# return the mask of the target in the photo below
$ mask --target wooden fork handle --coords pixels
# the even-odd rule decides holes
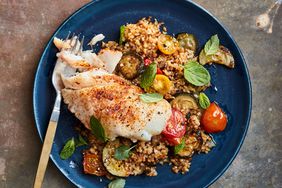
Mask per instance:
[[[44,141],[43,146],[41,153],[37,171],[34,183],[34,188],[41,188],[43,181],[45,173],[49,159],[50,154],[52,147],[54,138],[56,131],[58,120],[60,112],[60,104],[61,96],[57,96],[56,99],[55,105],[51,116],[47,130]]]

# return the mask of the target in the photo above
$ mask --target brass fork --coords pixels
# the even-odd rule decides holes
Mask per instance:
[[[34,188],[41,188],[43,181],[49,158],[52,147],[55,134],[59,117],[60,113],[61,99],[61,91],[64,87],[63,83],[61,79],[61,74],[64,72],[68,72],[73,71],[73,69],[64,63],[59,59],[58,59],[55,66],[52,76],[52,83],[56,91],[56,98],[52,113],[50,119],[43,145],[40,158],[36,175],[34,183]],[[61,49],[63,50],[67,50],[74,54],[79,54],[82,50],[83,43],[84,39],[84,35],[80,43],[79,38],[79,34],[77,37],[73,34],[71,38],[70,37],[70,32],[64,41],[69,41],[70,47],[69,49]]]

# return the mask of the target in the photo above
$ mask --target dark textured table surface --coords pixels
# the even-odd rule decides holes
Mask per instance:
[[[72,12],[88,2],[88,0],[53,0],[48,2],[44,0],[0,0],[0,112],[0,188],[28,188],[32,186],[42,144],[39,139],[34,123],[32,107],[32,90],[34,76],[39,59],[45,45],[49,38],[63,20],[69,16]],[[282,187],[282,105],[281,100],[282,94],[281,90],[282,82],[282,7],[274,20],[273,33],[269,34],[258,30],[255,25],[255,16],[265,12],[275,0],[194,0],[212,13],[227,26],[242,50],[246,58],[252,80],[253,94],[253,106],[252,117],[249,130],[241,151],[225,174],[210,187]],[[74,187],[59,171],[50,161],[45,179],[44,186],[49,188]]]

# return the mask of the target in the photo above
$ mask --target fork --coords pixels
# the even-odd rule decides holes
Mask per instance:
[[[52,83],[56,91],[56,98],[52,113],[50,119],[45,137],[41,153],[37,171],[34,183],[34,188],[41,188],[43,181],[43,180],[49,159],[50,154],[52,147],[55,134],[57,126],[60,113],[61,99],[61,91],[64,87],[63,83],[61,79],[61,73],[70,72],[76,71],[75,70],[64,63],[59,59],[58,59],[55,66],[52,76]],[[74,54],[78,54],[78,53],[82,52],[82,48],[84,39],[84,35],[80,43],[79,38],[79,34],[77,37],[73,34],[71,38],[69,39],[70,35],[70,31],[68,35],[65,40],[65,41],[69,40],[70,48],[71,49],[67,49],[63,48],[62,50],[67,50]]]

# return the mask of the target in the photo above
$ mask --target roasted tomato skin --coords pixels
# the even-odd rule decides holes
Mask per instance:
[[[185,118],[183,114],[179,111],[175,109],[172,109],[172,114],[170,118],[167,122],[166,126],[162,133],[167,140],[172,144],[174,145],[179,142],[180,144],[181,139],[184,135],[186,131]],[[179,139],[177,141],[177,138],[181,138]]]
[[[202,125],[204,130],[209,133],[215,133],[223,131],[226,127],[228,121],[227,116],[219,106],[217,103],[214,102],[210,104],[210,105],[205,111],[201,119],[201,125]]]
[[[165,138],[166,141],[168,141],[169,145],[174,146],[179,145],[181,143],[181,139],[183,138]]]
[[[83,169],[85,174],[92,174],[98,176],[104,176],[106,173],[105,167],[103,165],[102,161],[102,157],[96,154],[93,154],[89,152],[84,152],[83,157]]]

